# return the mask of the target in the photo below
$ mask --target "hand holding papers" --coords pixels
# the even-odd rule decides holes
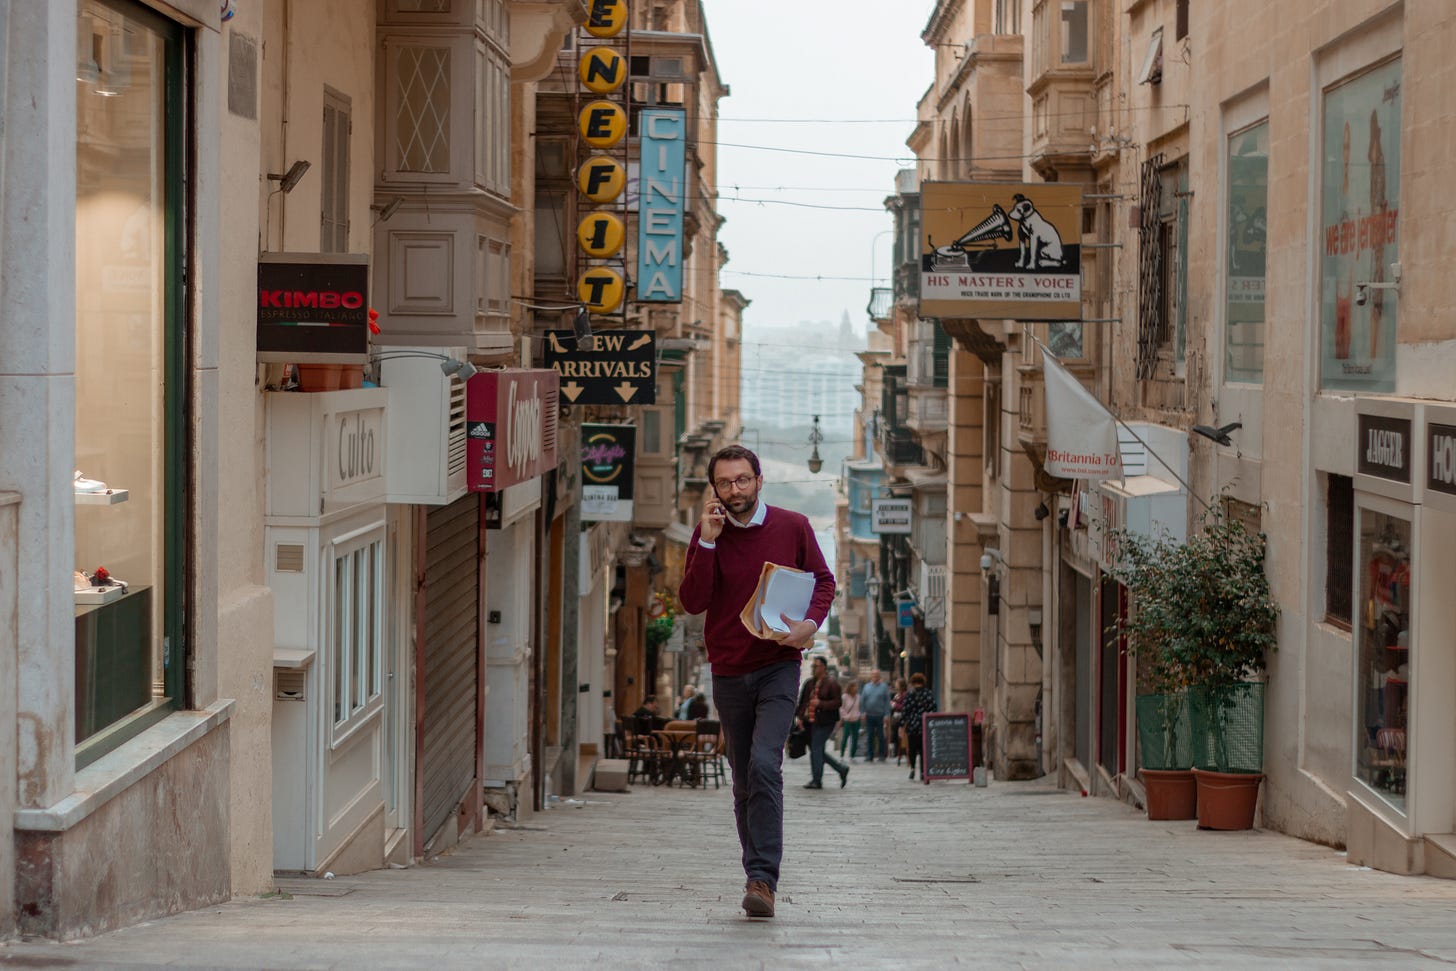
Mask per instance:
[[[758,586],[753,596],[740,613],[741,622],[756,637],[783,641],[790,633],[789,627],[782,621],[781,614],[793,620],[804,620],[816,585],[813,573],[765,562],[762,569]]]

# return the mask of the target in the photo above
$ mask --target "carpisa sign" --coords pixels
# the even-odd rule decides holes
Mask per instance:
[[[539,476],[557,465],[556,443],[557,437],[558,393],[556,372],[547,370],[506,370],[477,373],[467,381],[466,412],[467,445],[466,450],[468,487],[472,491],[497,492]]]

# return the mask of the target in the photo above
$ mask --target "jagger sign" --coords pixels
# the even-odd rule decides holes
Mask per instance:
[[[558,406],[558,378],[555,370],[508,370],[476,373],[467,383],[466,416],[467,446],[467,481],[471,491],[498,492],[536,477],[557,465],[556,442]]]

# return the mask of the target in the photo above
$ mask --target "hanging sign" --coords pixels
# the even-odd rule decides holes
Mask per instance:
[[[591,146],[597,148],[606,148],[616,145],[627,132],[627,114],[621,106],[611,101],[597,100],[588,103],[579,113],[578,126],[583,139]]]
[[[637,289],[636,299],[640,302],[677,303],[682,302],[682,276],[685,191],[686,115],[682,109],[642,109],[639,116],[640,138],[640,190]]]
[[[625,226],[620,218],[610,212],[591,212],[581,219],[577,232],[578,242],[583,252],[593,258],[604,258],[612,256],[619,252],[625,239]]]
[[[1078,320],[1082,317],[1080,247],[1082,220],[1081,186],[1051,183],[1027,184],[927,182],[922,185],[921,272],[920,317],[1007,318],[1022,320]]]
[[[633,490],[636,429],[634,425],[584,423],[581,430],[582,492],[580,515],[583,522],[600,521],[632,522],[633,516]]]
[[[621,306],[625,288],[625,284],[622,275],[612,268],[605,266],[593,266],[583,273],[578,283],[577,290],[579,299],[585,304],[590,312],[597,314],[613,313]]]
[[[1373,414],[1359,414],[1356,456],[1358,473],[1407,484],[1411,482],[1411,467],[1410,463],[1412,420]]]
[[[591,35],[598,38],[609,38],[617,36],[627,24],[628,10],[626,0],[588,0],[588,18],[584,29]]]
[[[467,484],[470,491],[499,492],[511,486],[530,480],[557,466],[558,378],[553,370],[509,369],[476,373],[466,383],[466,437]]]
[[[907,498],[899,499],[871,499],[871,531],[876,534],[898,534],[907,535],[912,533],[912,500]]]
[[[596,333],[590,350],[580,347],[571,330],[546,331],[545,365],[554,369],[560,376],[560,392],[566,404],[621,405],[655,404],[656,374],[655,332],[648,330],[615,330]]]
[[[368,357],[368,256],[364,254],[264,253],[258,259],[257,361],[295,363],[364,363]]]
[[[1124,473],[1116,420],[1100,401],[1042,345],[1047,428],[1047,449],[1045,467],[1047,474],[1064,478],[1103,479],[1122,477]]]
[[[1428,450],[1426,466],[1428,473],[1427,489],[1456,496],[1456,426],[1431,422],[1427,426],[1427,440]]]
[[[613,92],[622,87],[626,80],[626,59],[617,51],[608,47],[598,47],[584,52],[578,64],[578,75],[585,88],[596,94],[605,94]]]
[[[624,167],[614,159],[607,156],[593,156],[581,165],[578,172],[577,182],[580,192],[592,202],[601,204],[613,201],[619,197],[626,185],[627,177]]]

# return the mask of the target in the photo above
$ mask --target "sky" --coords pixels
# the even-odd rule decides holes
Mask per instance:
[[[933,0],[840,0],[834,3],[786,0],[704,0],[709,33],[720,74],[733,93],[719,102],[719,214],[727,218],[719,237],[731,257],[720,278],[722,287],[740,290],[753,303],[745,312],[745,328],[789,326],[802,321],[838,321],[847,310],[856,332],[864,332],[871,279],[888,286],[891,249],[890,219],[883,207],[898,169],[913,167],[905,141],[913,129],[916,103],[933,81],[933,56],[919,37],[934,6]]]

